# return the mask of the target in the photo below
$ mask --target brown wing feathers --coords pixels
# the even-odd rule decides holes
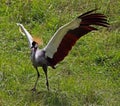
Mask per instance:
[[[67,55],[69,51],[69,49],[70,51],[72,47],[78,39],[78,37],[76,36],[71,35],[73,34],[66,34],[66,35],[61,42],[58,48],[56,53],[54,55],[52,59],[50,58],[48,58],[48,60],[51,66],[54,68],[55,65],[59,62],[63,60],[66,55],[67,57]]]
[[[72,49],[72,47],[80,37],[92,31],[93,30],[98,30],[92,26],[90,25],[96,25],[100,26],[107,27],[108,25],[106,17],[102,14],[98,13],[91,13],[96,10],[92,10],[92,11],[87,12],[78,17],[79,18],[81,19],[81,22],[79,27],[75,29],[71,30],[68,31],[62,40],[58,48],[56,53],[54,54],[53,58],[48,58],[48,60],[51,66],[53,67],[59,62],[63,60],[66,55],[67,57],[68,52]]]

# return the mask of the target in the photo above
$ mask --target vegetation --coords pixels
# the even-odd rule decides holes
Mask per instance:
[[[119,106],[120,104],[120,13],[120,8],[117,7],[120,5],[120,0],[104,0],[100,1],[96,0],[55,0],[1,0],[0,5],[0,63],[0,106]],[[39,70],[41,74],[41,78],[37,87],[37,92],[31,92],[30,90],[33,86],[36,79],[36,72],[32,65],[29,57],[30,55],[27,39],[19,33],[18,26],[15,24],[18,22],[22,23],[31,33],[34,36],[39,36],[44,40],[44,44],[40,48],[44,47],[57,29],[61,26],[73,19],[80,14],[94,8],[98,8],[98,12],[104,13],[108,18],[110,25],[108,29],[102,27],[98,27],[99,30],[90,33],[80,39],[73,48],[67,57],[58,65],[56,69],[49,68],[48,72],[50,85],[50,91],[47,91],[45,84],[45,77],[43,72],[41,68]]]

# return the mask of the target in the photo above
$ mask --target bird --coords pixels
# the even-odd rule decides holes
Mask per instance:
[[[38,68],[38,67],[42,67],[43,70],[45,74],[46,80],[46,86],[49,92],[50,87],[49,89],[48,73],[47,75],[48,69],[47,71],[48,67],[53,67],[51,68],[56,69],[56,65],[62,61],[68,54],[69,52],[78,40],[83,36],[92,31],[97,30],[96,26],[100,26],[105,27],[107,28],[109,25],[107,18],[108,17],[103,14],[95,11],[97,10],[95,9],[88,11],[82,14],[66,24],[60,27],[54,34],[48,42],[46,46],[41,49],[39,49],[39,44],[25,28],[22,23],[17,23],[17,24],[19,27],[21,33],[27,37],[29,43],[29,47],[31,52],[31,60],[34,67],[37,73],[37,78],[35,82],[34,87],[31,89],[34,91],[36,91],[36,87],[39,79],[40,78],[40,74]]]

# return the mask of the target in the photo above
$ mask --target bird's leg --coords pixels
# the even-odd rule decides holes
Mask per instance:
[[[46,85],[49,92],[49,83],[47,73],[47,66],[45,66],[47,65],[43,66],[43,69],[45,74],[46,80]]]
[[[37,78],[34,86],[32,90],[32,91],[36,91],[36,89],[37,83],[40,77],[40,74],[37,67],[35,67],[35,68],[37,72]]]

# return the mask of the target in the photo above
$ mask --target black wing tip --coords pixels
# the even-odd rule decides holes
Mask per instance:
[[[81,18],[93,12],[98,10],[98,8],[96,8],[91,10],[87,12],[86,12],[76,18]]]
[[[92,24],[106,27],[109,27],[110,25],[107,21],[107,16],[103,15],[105,14],[99,13],[92,13],[97,10],[99,9],[96,8],[91,10],[87,12],[86,12],[76,18],[79,18],[83,20],[84,20],[84,22],[80,24],[84,24],[83,23],[85,24],[86,22],[88,25]],[[87,22],[88,22],[89,23],[87,23]]]

